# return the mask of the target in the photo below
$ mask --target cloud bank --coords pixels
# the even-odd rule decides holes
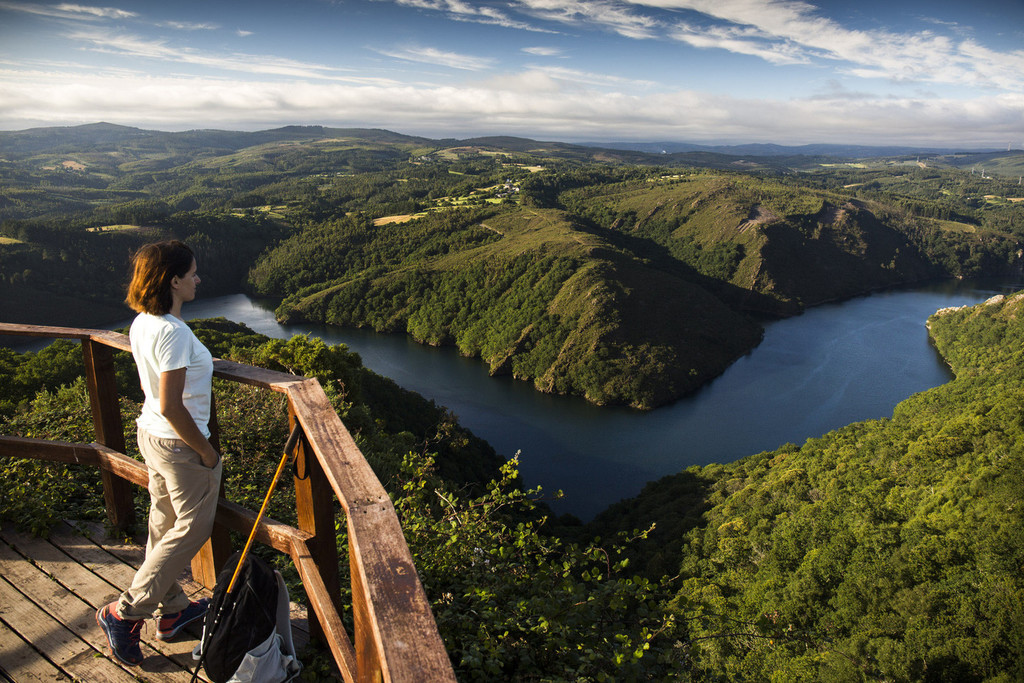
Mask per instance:
[[[301,122],[329,125],[385,127],[408,133],[443,136],[457,130],[465,136],[504,133],[564,139],[636,139],[639,130],[645,139],[713,140],[744,139],[796,144],[812,140],[839,140],[867,144],[900,143],[978,145],[1020,138],[1024,95],[1001,94],[968,102],[941,99],[903,100],[840,97],[767,101],[686,91],[640,95],[586,88],[565,89],[549,73],[533,72],[473,86],[358,85],[304,81],[276,83],[148,76],[144,74],[80,74],[73,85],[64,81],[63,75],[43,71],[13,74],[0,69],[0,120],[44,121],[56,109],[75,112],[69,123],[102,121],[169,129],[203,126],[258,128]],[[972,139],[964,133],[981,125],[987,135]]]
[[[552,139],[662,139],[720,141],[900,143],[985,146],[1024,145],[1024,49],[999,47],[958,22],[919,17],[914,29],[898,31],[881,24],[848,25],[827,6],[796,0],[507,0],[503,2],[450,0],[351,0],[347,3],[313,3],[325,20],[387,11],[388,31],[363,37],[356,33],[316,40],[305,25],[288,26],[290,11],[270,4],[251,6],[303,39],[271,41],[269,26],[244,25],[246,14],[166,16],[108,6],[0,0],[0,128],[105,121],[170,129],[218,126],[248,129],[302,123],[373,126],[426,135],[513,134]],[[695,85],[686,77],[720,61],[733,65],[728,85]],[[10,49],[22,24],[50,37],[44,50]],[[424,20],[432,21],[430,30],[418,30]]]

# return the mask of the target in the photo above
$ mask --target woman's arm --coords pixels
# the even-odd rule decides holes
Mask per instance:
[[[219,460],[219,455],[199,429],[191,415],[184,406],[183,396],[186,374],[186,367],[174,370],[162,372],[160,376],[160,411],[181,439],[200,455],[203,463],[206,467],[213,468]]]

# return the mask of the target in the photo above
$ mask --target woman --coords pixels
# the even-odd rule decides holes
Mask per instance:
[[[209,600],[191,602],[175,580],[210,536],[216,511],[222,467],[219,455],[209,441],[209,424],[212,408],[212,356],[182,320],[181,305],[194,299],[200,280],[193,252],[181,241],[165,241],[142,246],[133,257],[133,274],[126,301],[138,314],[130,328],[130,341],[145,398],[138,424],[138,445],[148,467],[151,502],[146,555],[130,586],[116,601],[100,608],[95,616],[115,656],[124,663],[137,666],[143,659],[139,643],[142,624],[146,618],[158,618],[156,638],[162,640],[175,636],[185,625],[203,616]]]

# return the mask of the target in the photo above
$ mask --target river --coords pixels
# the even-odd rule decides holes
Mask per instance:
[[[669,406],[645,413],[625,408],[598,408],[576,398],[545,395],[533,390],[530,384],[505,377],[491,378],[484,363],[460,356],[455,349],[420,346],[404,335],[381,335],[370,331],[311,324],[279,325],[268,305],[240,294],[195,301],[185,307],[189,318],[224,316],[269,336],[283,338],[302,333],[318,336],[332,344],[343,343],[361,356],[365,366],[451,409],[463,424],[507,457],[520,452],[520,470],[527,486],[541,486],[547,495],[562,489],[565,498],[551,502],[553,509],[588,520],[612,503],[638,493],[646,482],[694,465],[729,461],[791,442],[798,444],[855,421],[890,416],[895,405],[911,395],[951,380],[950,372],[929,341],[924,322],[941,307],[975,304],[1001,292],[1017,289],[1013,284],[945,283],[886,291],[813,308],[800,316],[768,323],[762,343],[698,392]]]

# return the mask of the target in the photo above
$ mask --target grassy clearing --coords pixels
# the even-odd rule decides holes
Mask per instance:
[[[420,218],[426,216],[427,212],[422,212],[415,214],[396,215],[377,218],[373,220],[373,226],[380,226],[392,224],[399,224],[408,222],[416,218]]]
[[[96,232],[100,233],[104,232],[125,231],[138,230],[141,226],[129,224],[113,224],[115,225],[100,226],[87,228],[87,232]]]
[[[960,222],[940,220],[936,220],[942,230],[947,232],[968,233],[972,234],[977,232],[976,226]]]
[[[23,243],[22,241],[12,237],[0,236],[0,245],[15,244],[19,244]]]
[[[271,218],[284,219],[288,208],[286,205],[265,205],[257,207],[236,208],[231,211],[231,215],[241,217],[247,216],[250,211],[259,212],[265,214]]]

